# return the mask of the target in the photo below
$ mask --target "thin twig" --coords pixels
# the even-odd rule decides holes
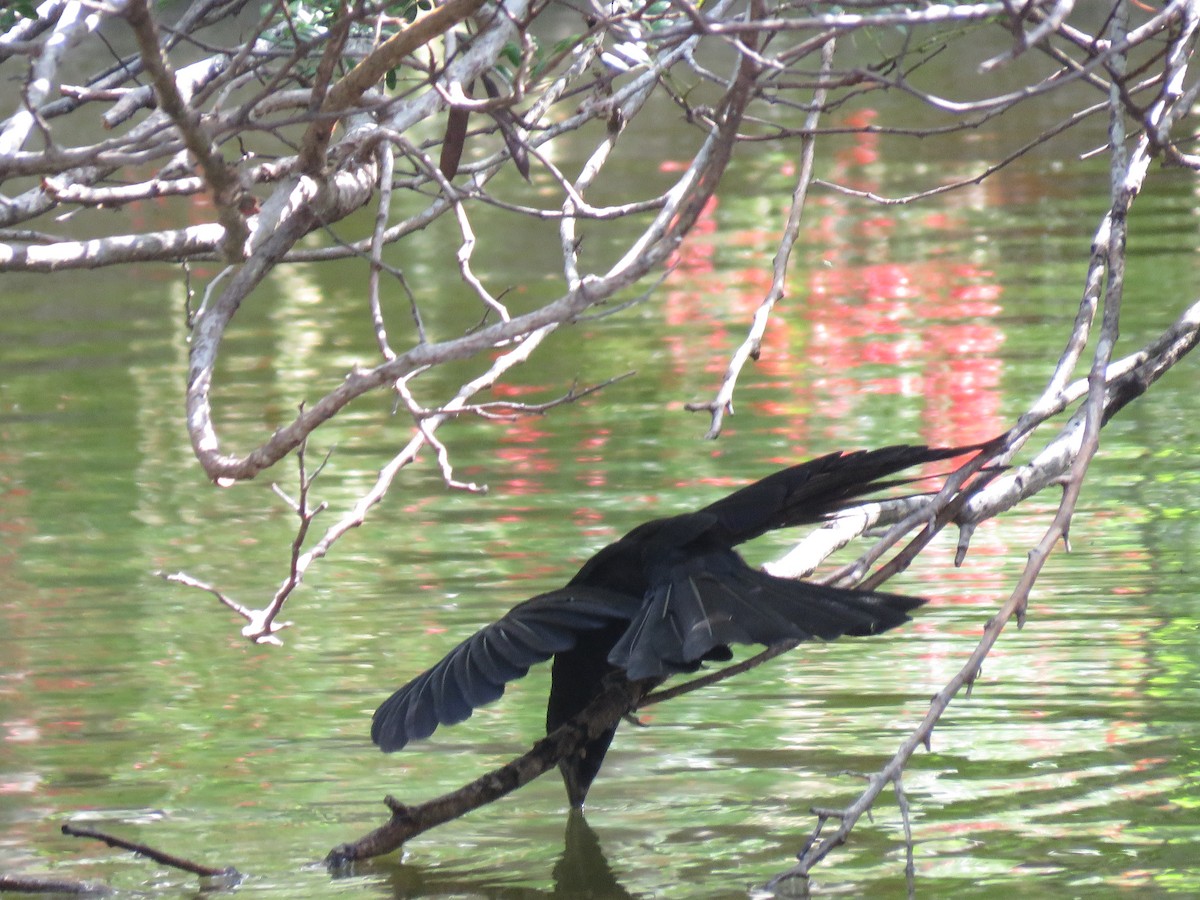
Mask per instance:
[[[64,835],[98,840],[111,847],[125,849],[163,865],[191,873],[206,878],[219,878],[236,882],[242,878],[234,867],[217,868],[197,863],[191,860],[161,851],[147,845],[111,835],[92,828],[65,824],[60,828]]]
[[[1013,592],[985,627],[983,636],[956,675],[939,691],[919,726],[908,736],[888,763],[871,778],[867,789],[840,813],[841,825],[834,834],[819,840],[810,840],[797,865],[772,879],[766,887],[772,890],[787,880],[806,877],[813,866],[846,840],[859,817],[871,808],[884,786],[895,781],[918,746],[929,746],[933,729],[960,690],[973,684],[984,660],[1013,616],[1023,625],[1029,594],[1054,547],[1067,538],[1086,469],[1098,445],[1100,428],[1110,418],[1114,404],[1123,399],[1123,393],[1109,390],[1107,375],[1118,328],[1125,248],[1124,227],[1130,206],[1137,195],[1149,161],[1149,142],[1142,139],[1126,163],[1120,131],[1123,113],[1119,93],[1114,89],[1110,105],[1113,200],[1106,218],[1112,228],[1106,254],[1108,281],[1101,337],[1097,341],[1085,404],[1060,436],[1072,462],[1056,514],[1030,556]],[[1118,16],[1113,21],[1114,43],[1121,44],[1123,22]],[[817,824],[818,829],[825,823],[822,817]]]
[[[298,484],[299,490],[298,499],[293,499],[277,484],[271,484],[273,492],[282,499],[297,516],[299,523],[291,544],[288,575],[276,591],[268,605],[261,609],[247,607],[232,600],[215,587],[183,573],[167,574],[162,572],[157,573],[166,580],[213,593],[221,602],[247,620],[248,624],[242,628],[242,634],[254,643],[279,645],[283,644],[275,633],[293,625],[291,621],[281,622],[275,621],[286,602],[303,580],[305,555],[302,551],[310,527],[314,519],[328,507],[325,501],[312,508],[309,499],[311,488],[329,461],[331,453],[327,453],[315,470],[309,473],[306,461],[307,441],[297,449]]]
[[[724,414],[733,412],[733,395],[739,376],[747,361],[759,358],[763,338],[776,302],[784,296],[791,253],[798,238],[809,187],[813,179],[815,150],[815,130],[828,97],[828,90],[823,85],[814,92],[813,106],[805,122],[805,134],[801,142],[801,163],[784,231],[774,258],[771,287],[756,311],[748,336],[735,352],[728,366],[721,386],[715,398],[707,403],[685,403],[685,409],[692,411],[709,411],[712,420],[705,439],[715,439],[720,435]],[[821,76],[826,76],[832,68],[835,40],[830,38],[821,46]]]
[[[211,593],[223,604],[248,621],[254,621],[255,611],[235,601],[214,586],[181,572],[170,573],[160,570],[154,574],[166,581],[201,590]]]
[[[382,250],[390,212],[394,171],[394,151],[391,144],[382,142],[377,151],[380,156],[380,187],[378,207],[370,252],[370,264],[368,272],[368,300],[370,313],[378,347],[385,360],[393,360],[396,355],[389,343],[381,305],[379,289],[380,275],[382,268]]]

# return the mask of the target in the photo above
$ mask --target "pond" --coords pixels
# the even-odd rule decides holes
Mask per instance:
[[[390,692],[517,601],[564,583],[590,554],[644,519],[693,509],[771,470],[832,450],[901,442],[964,443],[1000,433],[1043,386],[1074,314],[1090,237],[1105,203],[1107,172],[1098,164],[1063,163],[1079,146],[1034,155],[982,185],[913,207],[879,207],[826,191],[813,195],[788,294],[719,442],[701,440],[708,422],[682,405],[709,398],[763,291],[792,183],[793,159],[764,153],[735,169],[655,298],[614,318],[565,329],[494,395],[538,402],[633,370],[636,375],[547,415],[506,423],[461,420],[443,430],[459,477],[488,484],[487,495],[447,492],[432,458],[403,473],[386,502],[312,570],[288,610],[283,648],[248,646],[237,620],[208,595],[167,584],[155,572],[183,570],[260,606],[284,577],[295,521],[265,479],[223,491],[207,484],[191,456],[181,417],[186,353],[182,277],[168,267],[5,280],[0,358],[0,870],[92,879],[161,896],[193,896],[194,878],[58,833],[63,822],[95,826],[249,876],[238,891],[264,897],[742,897],[788,866],[814,824],[809,807],[845,805],[923,716],[930,697],[962,664],[1050,520],[1058,495],[1052,492],[981,528],[961,569],[949,534],[888,588],[929,598],[912,623],[880,638],[808,645],[746,675],[646,711],[646,728],[623,727],[590,796],[585,825],[570,821],[557,776],[410,842],[403,852],[332,878],[318,863],[328,849],[383,823],[385,793],[414,802],[454,788],[523,751],[541,730],[548,672],[535,672],[466,723],[387,757],[369,743],[370,713]],[[969,698],[959,697],[905,775],[920,896],[1200,894],[1200,573],[1190,564],[1200,535],[1200,398],[1189,359],[1108,427],[1072,530],[1072,552],[1055,554],[1035,590],[1026,628],[1005,632]],[[372,352],[358,265],[284,268],[238,314],[218,381],[217,409],[228,441],[244,449]],[[1195,295],[1199,218],[1190,182],[1161,176],[1137,203],[1120,353],[1153,337]],[[365,488],[410,427],[383,393],[361,402],[311,444],[310,459],[332,455],[312,494],[338,516]],[[822,175],[893,195],[978,171],[988,137],[973,134],[934,159],[906,156],[884,139],[831,139]],[[814,874],[815,893],[905,895],[903,828],[894,797],[889,797]],[[494,282],[553,292],[518,252],[479,261]],[[424,401],[444,399],[459,371],[415,383]],[[783,553],[788,537],[772,536],[747,551],[755,563]],[[412,264],[429,291],[447,277],[426,261]],[[269,476],[293,493],[296,473],[286,462]]]

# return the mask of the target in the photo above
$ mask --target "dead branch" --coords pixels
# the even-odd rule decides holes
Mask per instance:
[[[815,131],[828,98],[828,90],[823,86],[815,90],[811,110],[805,122],[805,133],[801,141],[800,168],[783,234],[773,262],[772,282],[769,291],[757,310],[748,336],[734,354],[717,395],[712,401],[702,404],[688,403],[684,408],[690,411],[708,410],[711,416],[711,423],[705,439],[715,439],[719,436],[724,415],[733,412],[733,394],[739,376],[747,361],[759,358],[762,341],[774,306],[784,295],[790,255],[798,237],[808,190],[813,178],[813,167],[815,155]],[[831,37],[821,48],[821,62],[820,79],[827,77],[832,67],[835,42]]]
[[[131,841],[88,827],[82,827],[64,823],[61,830],[64,835],[98,840],[111,847],[128,850],[162,865],[188,872],[204,878],[218,878],[228,883],[235,883],[241,879],[241,875],[232,867],[216,868],[197,863],[189,859],[170,854],[141,843]]]
[[[1127,161],[1124,150],[1123,113],[1119,91],[1113,89],[1110,105],[1110,139],[1113,200],[1100,231],[1106,239],[1093,251],[1093,260],[1100,256],[1103,264],[1089,268],[1084,306],[1063,362],[1073,362],[1081,351],[1095,306],[1090,302],[1100,267],[1106,274],[1104,312],[1083,404],[1056,439],[1030,467],[1039,473],[1036,478],[1024,477],[1024,471],[1006,477],[1013,484],[1046,484],[1063,476],[1064,492],[1053,520],[1034,549],[1010,597],[985,627],[982,638],[959,671],[935,696],[927,714],[884,767],[870,778],[867,789],[850,805],[837,813],[841,825],[833,835],[816,838],[829,814],[819,815],[816,829],[800,855],[798,865],[773,878],[766,887],[772,891],[787,880],[806,877],[813,866],[846,840],[858,819],[869,810],[887,784],[894,783],[919,745],[928,748],[934,728],[963,686],[969,691],[984,661],[1010,619],[1015,616],[1019,627],[1023,626],[1030,591],[1059,540],[1067,544],[1071,522],[1087,468],[1098,447],[1100,430],[1128,395],[1145,389],[1131,370],[1117,377],[1130,379],[1131,388],[1110,390],[1108,374],[1119,325],[1124,268],[1125,230],[1130,207],[1140,191],[1152,152],[1150,141],[1143,136]],[[1155,343],[1161,352],[1177,360],[1176,351],[1196,346],[1196,310],[1194,306],[1171,330]],[[1054,387],[1062,378],[1064,367],[1061,363],[1039,403],[1060,401],[1063,391]],[[1113,20],[1114,43],[1121,43],[1127,23],[1119,16]],[[1014,445],[1025,437],[1017,428],[1007,436],[1005,444]],[[1156,113],[1161,116],[1169,107],[1162,103]]]
[[[268,611],[252,609],[232,599],[216,587],[182,572],[174,573],[159,571],[154,574],[166,581],[201,590],[211,593],[224,605],[246,620],[249,624],[243,629],[243,633],[258,634],[263,631],[262,624]],[[292,622],[272,622],[269,631],[278,631],[291,626]],[[268,635],[259,637],[255,642],[281,644],[278,638]]]
[[[0,128],[0,271],[46,272],[151,261],[231,263],[210,281],[191,322],[186,410],[188,435],[205,473],[219,485],[252,478],[296,451],[301,471],[298,500],[276,489],[300,518],[285,577],[265,609],[242,606],[221,590],[181,573],[164,578],[210,592],[249,623],[242,632],[255,641],[277,640],[277,616],[312,564],[366,517],[421,448],[432,448],[448,486],[481,489],[455,478],[452,453],[437,429],[456,415],[538,414],[586,392],[542,404],[480,403],[476,396],[533,354],[563,325],[604,316],[651,297],[664,264],[688,236],[742,144],[801,139],[801,165],[766,294],[708,410],[715,437],[748,359],[754,359],[786,286],[789,259],[813,176],[817,135],[852,130],[927,138],[992,122],[1069,88],[1098,95],[1022,146],[998,148],[995,159],[970,176],[948,180],[934,171],[922,189],[899,199],[832,183],[833,190],[886,203],[907,203],[980,182],[1092,115],[1107,110],[1114,199],[1097,228],[1074,323],[1044,389],[1010,431],[924,503],[883,503],[837,523],[774,570],[803,571],[869,527],[887,527],[884,537],[835,577],[873,585],[909,564],[939,529],[958,523],[960,563],[976,524],[1053,483],[1065,484],[1062,503],[1015,588],[958,674],[938,694],[926,718],[847,810],[823,811],[799,865],[779,880],[803,875],[841,841],[890,784],[900,799],[912,855],[900,773],[962,688],[967,687],[1011,616],[1021,625],[1029,591],[1059,538],[1066,542],[1077,496],[1105,423],[1197,345],[1200,303],[1193,304],[1155,342],[1115,362],[1129,212],[1153,160],[1200,169],[1184,120],[1200,93],[1189,67],[1200,28],[1195,2],[1117,5],[1107,34],[1090,34],[1068,21],[1072,0],[924,5],[858,4],[853,11],[813,3],[768,8],[760,0],[591,5],[577,35],[546,55],[536,49],[542,0],[450,0],[385,29],[371,4],[341,2],[330,20],[305,31],[285,4],[270,4],[234,47],[212,38],[231,4],[199,0],[167,30],[145,0],[104,4],[47,3],[0,37],[0,63],[24,89]],[[223,446],[210,400],[225,337],[242,306],[279,263],[356,257],[365,261],[368,318],[382,358],[374,366],[327,373],[293,419],[240,451]],[[306,550],[309,527],[323,507],[310,505],[303,450],[308,436],[367,392],[395,390],[411,419],[411,431],[365,492]],[[956,97],[956,85],[924,83],[925,54],[905,48],[876,66],[835,69],[832,42],[900,28],[906,36],[968,35],[997,23],[1009,29],[1013,45],[983,65],[1009,69],[1008,89]],[[474,263],[478,247],[495,238],[477,228],[479,205],[505,213],[505,222],[556,221],[561,269],[556,295],[536,308],[517,309]],[[464,334],[427,333],[420,311],[433,301],[386,263],[384,250],[447,216],[455,217],[459,282],[483,305],[482,326]],[[664,93],[696,131],[696,150],[651,193],[596,196],[601,177],[626,148],[626,127]],[[452,799],[393,809],[392,822],[331,861],[371,856],[471,805],[510,791],[552,764],[557,744]],[[103,223],[99,210],[156,198],[179,210],[199,193],[212,199],[212,222],[118,234],[102,223],[88,240],[44,226],[51,216]],[[938,117],[936,125],[819,126],[861,96],[903,92]],[[72,86],[57,83],[61,59],[105,28],[127,29],[138,51]],[[380,274],[395,274],[415,319],[416,336],[407,347],[386,326]],[[441,364],[477,358],[476,375],[442,398],[419,398],[420,376]],[[643,698],[615,698],[610,711],[658,701],[751,667],[783,650],[777,647],[737,667]],[[620,250],[597,261],[587,239],[588,222],[623,223]],[[1070,409],[1073,413],[1027,464],[1003,469],[1039,427]],[[54,127],[62,119],[103,122],[106,132],[72,143],[65,136],[90,130]],[[339,233],[377,194],[378,210],[366,233]],[[469,111],[482,113],[459,141],[439,118]],[[510,194],[497,176],[514,169],[538,190]],[[732,56],[731,75],[716,76],[697,59]],[[462,156],[454,176],[434,162],[444,151]],[[591,141],[580,154],[557,153],[566,139]],[[464,85],[488,84],[488,99],[471,99]],[[328,247],[300,247],[303,238],[329,234]],[[421,199],[415,212],[391,202],[400,194]],[[821,831],[831,817],[841,824],[832,836]],[[1036,47],[1039,67],[1020,69]],[[181,44],[194,55],[179,66]]]
[[[80,881],[55,877],[21,876],[0,874],[0,893],[8,892],[27,894],[53,894],[87,896],[102,896],[114,893],[113,889],[101,883]]]
[[[624,682],[610,687],[579,715],[539,741],[523,755],[448,794],[413,806],[402,804],[389,796],[384,800],[392,814],[388,822],[356,841],[338,846],[331,850],[324,861],[328,867],[339,868],[351,862],[393,852],[407,840],[511,793],[552,768],[562,759],[574,752],[587,741],[594,738],[635,708],[649,682]]]
[[[241,210],[244,192],[235,172],[225,163],[211,139],[205,132],[199,116],[186,102],[180,93],[168,60],[160,47],[160,37],[146,0],[127,0],[125,16],[136,37],[143,64],[153,81],[159,108],[169,115],[182,136],[187,149],[199,163],[210,191],[224,235],[222,239],[222,254],[227,262],[236,262],[244,258],[244,245],[250,233]]]

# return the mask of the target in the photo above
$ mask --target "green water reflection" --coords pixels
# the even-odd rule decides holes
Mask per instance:
[[[851,800],[859,772],[879,766],[923,713],[931,693],[956,670],[1046,523],[1052,497],[980,530],[967,566],[955,571],[947,541],[893,586],[932,598],[913,625],[880,639],[808,647],[753,674],[648,712],[649,729],[623,729],[591,798],[590,831],[569,828],[561,787],[552,779],[413,842],[404,854],[332,879],[312,861],[381,821],[385,791],[414,801],[454,787],[521,750],[540,729],[546,672],[513,685],[503,701],[421,746],[384,758],[367,741],[370,710],[395,687],[513,602],[562,582],[589,553],[646,517],[693,506],[778,465],[835,448],[911,440],[960,443],[997,432],[1040,387],[1077,302],[1081,250],[1088,242],[1104,172],[1064,174],[1050,161],[936,205],[883,213],[834,196],[815,197],[786,311],[743,387],[726,437],[712,445],[682,403],[707,397],[764,286],[764,268],[790,187],[785,159],[768,157],[734,177],[655,301],[607,322],[568,329],[496,396],[549,399],[569,385],[639,371],[598,398],[509,425],[466,420],[445,429],[461,477],[489,483],[488,496],[447,494],[430,460],[406,474],[387,503],[309,574],[282,650],[245,647],[235,622],[207,596],[164,585],[152,572],[183,568],[257,604],[282,576],[293,523],[264,482],[219,491],[205,484],[186,447],[180,412],[184,351],[181,285],[166,269],[65,279],[6,282],[0,343],[0,868],[99,878],[125,888],[194,892],[190,878],[57,835],[61,820],[92,823],[252,875],[243,889],[265,896],[577,896],[736,897],[785,867],[811,827],[807,808]],[[1001,640],[970,699],[959,701],[908,773],[919,892],[935,897],[1200,892],[1200,649],[1200,577],[1191,563],[1200,525],[1195,459],[1200,413],[1190,361],[1112,425],[1073,533],[1074,553],[1055,557],[1036,590],[1028,627]],[[226,354],[218,402],[223,429],[236,447],[260,437],[371,349],[358,268],[294,266],[271,281],[241,313]],[[1140,201],[1123,339],[1132,348],[1169,321],[1197,280],[1195,200],[1167,180]],[[312,448],[336,451],[316,493],[338,510],[353,500],[406,431],[383,395],[361,402]],[[821,890],[883,897],[904,892],[902,830],[890,799],[816,877]],[[834,163],[897,191],[920,172],[861,163],[863,147],[849,144]],[[438,401],[465,369],[415,383],[426,401]],[[521,281],[515,260],[496,258],[493,277]],[[430,326],[452,331],[465,315],[448,307]],[[683,325],[701,320],[712,337],[701,343]],[[531,300],[555,286],[530,281]]]

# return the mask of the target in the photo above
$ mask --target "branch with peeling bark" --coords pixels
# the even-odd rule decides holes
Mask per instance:
[[[188,434],[206,475],[220,485],[256,477],[295,451],[300,461],[299,499],[285,497],[300,519],[283,581],[262,610],[241,605],[221,589],[180,573],[168,579],[213,593],[246,621],[250,640],[278,642],[279,614],[312,565],[366,518],[421,449],[432,448],[447,486],[471,491],[482,486],[460,480],[438,428],[456,416],[538,414],[581,393],[529,405],[481,403],[477,396],[539,350],[562,325],[619,312],[632,292],[650,300],[664,263],[687,237],[743,143],[799,141],[799,172],[771,266],[771,284],[706,410],[715,437],[782,301],[808,191],[822,187],[882,203],[908,203],[978,183],[1103,110],[1109,113],[1114,202],[1096,229],[1075,321],[1044,390],[986,458],[954,473],[935,497],[879,505],[834,523],[771,570],[810,573],[831,550],[872,529],[887,531],[865,554],[830,577],[873,586],[907,566],[941,528],[957,524],[961,564],[975,525],[1051,484],[1064,484],[1063,500],[1021,580],[912,735],[848,810],[819,812],[820,827],[837,818],[836,833],[817,832],[786,879],[804,874],[848,835],[858,819],[889,786],[902,798],[901,773],[1014,616],[1021,625],[1029,590],[1052,549],[1067,538],[1076,497],[1105,422],[1190,351],[1200,335],[1200,304],[1193,304],[1157,341],[1115,362],[1128,214],[1154,159],[1200,170],[1184,120],[1200,92],[1190,67],[1200,24],[1195,2],[1169,0],[1156,8],[1117,6],[1108,34],[1088,34],[1069,22],[1070,0],[937,5],[919,9],[871,3],[852,13],[818,4],[768,8],[761,2],[594,4],[578,33],[551,53],[537,56],[538,19],[550,5],[540,0],[449,0],[378,36],[378,8],[341,2],[333,20],[301,35],[285,4],[270,5],[234,47],[210,39],[232,4],[195,0],[168,32],[144,0],[103,4],[45,3],[38,19],[0,36],[0,65],[25,66],[20,106],[0,124],[0,179],[13,193],[0,199],[0,271],[44,272],[146,261],[224,261],[192,320],[186,405]],[[364,261],[365,306],[379,356],[348,372],[330,372],[293,419],[248,449],[229,449],[216,429],[211,398],[223,342],[241,307],[280,263],[356,257]],[[1066,88],[1098,93],[1032,141],[1000,152],[973,176],[946,182],[935,172],[922,190],[891,199],[814,177],[818,136],[852,130],[829,115],[868,94],[882,108],[888,92],[903,92],[944,123],[918,129],[907,122],[856,129],[926,139],[992,122]],[[302,453],[307,438],[366,393],[393,390],[412,430],[365,491],[307,548],[315,515]],[[484,206],[507,215],[505,222],[556,221],[561,262],[557,295],[537,308],[516,312],[473,260],[489,239],[475,212]],[[386,259],[384,250],[445,217],[454,216],[459,280],[479,309],[480,326],[462,335],[430,332],[421,311],[430,296]],[[652,108],[657,93],[696,129],[698,147],[680,171],[644,195],[633,190],[597,201],[595,188],[627,145],[626,125]],[[1008,68],[1010,89],[964,100],[919,83],[928,55],[914,48],[936,28],[952,26],[965,35],[998,22],[1010,28],[1013,47],[983,64]],[[212,199],[214,221],[79,240],[43,226],[52,214],[96,221],[95,210],[153,199],[182,204],[199,193]],[[443,819],[460,803],[498,796],[548,768],[579,729],[451,801],[399,807],[380,834],[340,858],[361,858]],[[139,50],[77,85],[56,85],[63,52],[91,39],[103,25],[130,28]],[[879,67],[839,61],[833,43],[900,27],[915,40]],[[617,697],[589,723],[726,678],[786,649],[777,646],[746,662],[648,697]],[[447,140],[439,119],[449,110],[486,112],[452,149],[463,156],[453,177],[435,163]],[[417,338],[404,347],[387,326],[381,276],[386,272],[402,287]],[[421,377],[438,365],[474,358],[478,374],[439,399],[423,396]],[[585,240],[589,222],[623,223],[620,250],[597,265]],[[1071,408],[1070,421],[1026,465],[1011,467],[1012,456],[1046,423]],[[104,137],[68,145],[57,119],[102,121]],[[532,194],[509,193],[497,176],[515,168],[536,184]],[[375,197],[380,203],[366,235],[344,224]],[[735,57],[731,75],[716,76],[698,60]],[[496,97],[469,99],[463,86],[487,78]],[[178,46],[205,47],[206,58],[179,66]],[[299,246],[318,231],[331,236],[325,247]],[[400,196],[419,199],[419,209],[401,214]],[[1130,75],[1124,59],[1137,49],[1139,70]],[[1028,72],[1016,68],[1030,56],[1042,57]],[[563,154],[563,141],[590,142]]]
[[[245,252],[244,244],[250,234],[242,210],[244,191],[236,174],[226,163],[206,132],[196,111],[187,104],[179,90],[174,73],[160,46],[161,39],[146,0],[127,0],[125,16],[137,40],[143,65],[153,81],[159,107],[172,119],[183,138],[187,150],[195,157],[202,171],[224,232],[222,239],[222,256],[231,263],[241,260]]]

